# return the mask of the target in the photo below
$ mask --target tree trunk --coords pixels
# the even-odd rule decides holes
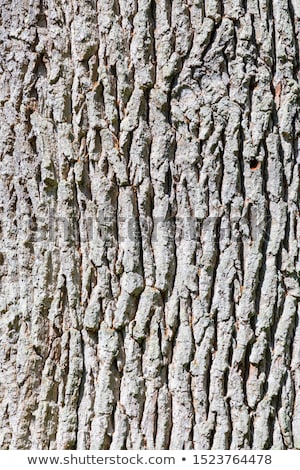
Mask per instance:
[[[0,421],[0,449],[300,449],[300,341],[299,306],[300,291],[299,146],[299,47],[300,13],[299,0],[1,0],[1,84],[0,88],[1,160],[0,334],[1,338]]]

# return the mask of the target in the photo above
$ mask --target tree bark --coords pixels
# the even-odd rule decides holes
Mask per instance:
[[[0,449],[300,449],[300,340],[299,307],[300,290],[299,147],[299,51],[300,9],[298,0],[1,0],[0,171],[1,242],[0,333],[1,340],[0,415]]]

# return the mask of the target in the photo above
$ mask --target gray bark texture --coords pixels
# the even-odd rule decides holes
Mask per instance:
[[[0,263],[0,449],[300,449],[300,344],[299,299],[300,250],[299,62],[300,0],[1,0],[0,53],[0,175],[1,244]]]

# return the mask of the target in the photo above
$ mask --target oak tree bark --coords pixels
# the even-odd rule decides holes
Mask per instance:
[[[1,0],[0,171],[1,242],[0,283],[0,449],[300,449],[300,340],[299,307],[300,290],[299,147],[299,57],[300,3],[296,0]]]

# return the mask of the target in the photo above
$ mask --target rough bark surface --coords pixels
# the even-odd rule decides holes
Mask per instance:
[[[299,58],[300,0],[1,0],[0,139],[1,169],[0,338],[0,449],[274,449],[300,448],[300,373],[299,276],[300,270],[299,167]]]

